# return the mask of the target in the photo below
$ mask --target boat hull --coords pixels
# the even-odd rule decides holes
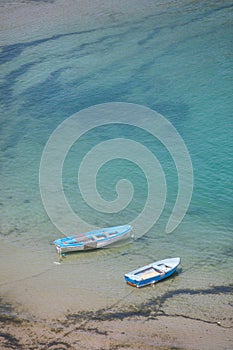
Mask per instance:
[[[121,226],[116,226],[108,228],[104,228],[100,230],[91,231],[80,235],[67,237],[56,240],[53,242],[55,245],[58,253],[66,253],[73,252],[103,248],[107,246],[112,245],[120,241],[129,239],[132,235],[131,230],[132,232],[132,226],[128,225]]]
[[[171,259],[166,259],[150,264],[128,273],[124,275],[125,281],[129,284],[138,288],[154,284],[171,276],[176,270],[180,262],[180,258],[173,258]]]

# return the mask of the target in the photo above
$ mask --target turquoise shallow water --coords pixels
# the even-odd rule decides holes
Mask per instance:
[[[109,277],[105,280],[102,272],[98,274],[99,268],[92,265],[97,260],[104,270],[107,265],[111,266],[110,275],[116,274],[116,299],[124,298],[129,290],[122,290],[122,274],[145,263],[169,256],[181,256],[184,272],[191,269],[193,278],[187,273],[177,279],[177,285],[183,286],[188,285],[192,288],[205,287],[210,284],[228,284],[232,274],[232,228],[233,224],[232,197],[232,49],[231,45],[232,31],[232,5],[227,1],[219,3],[209,1],[204,3],[190,3],[159,6],[150,15],[117,22],[81,31],[77,26],[67,24],[65,33],[24,42],[4,44],[1,48],[0,56],[1,70],[1,161],[2,165],[1,188],[1,209],[2,215],[1,238],[15,248],[19,245],[21,250],[15,255],[21,261],[22,256],[31,252],[44,256],[45,271],[56,257],[51,242],[62,235],[49,219],[43,207],[39,189],[39,169],[42,153],[49,136],[61,122],[80,110],[98,104],[112,102],[123,102],[143,105],[160,113],[171,122],[183,139],[187,147],[192,161],[194,176],[194,185],[192,199],[187,213],[182,222],[172,234],[166,235],[165,228],[168,218],[174,205],[178,188],[176,168],[167,149],[150,134],[129,126],[115,125],[92,130],[72,147],[64,162],[63,175],[64,193],[73,210],[86,222],[94,226],[109,226],[132,221],[142,210],[148,194],[147,180],[143,171],[130,161],[118,159],[106,163],[100,170],[97,177],[97,187],[101,196],[107,200],[116,199],[116,182],[122,178],[130,180],[134,187],[133,199],[127,208],[116,213],[107,213],[92,209],[82,198],[77,183],[78,168],[86,153],[101,141],[121,137],[138,141],[153,152],[159,160],[165,174],[167,185],[167,195],[164,210],[160,218],[146,235],[129,245],[108,251],[65,258],[66,273],[73,273],[79,260],[79,272],[85,277],[84,263],[92,267],[91,276],[100,295],[108,295],[111,289]],[[80,287],[83,291],[83,295],[91,293],[83,280]],[[200,259],[202,279],[194,268]],[[24,271],[30,281],[31,272],[25,266]],[[34,268],[39,271],[41,267],[38,261]],[[12,287],[16,281],[12,273]],[[227,266],[228,274],[222,275]],[[88,301],[83,297],[84,302],[88,308]]]

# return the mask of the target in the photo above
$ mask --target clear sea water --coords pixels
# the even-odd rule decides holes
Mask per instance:
[[[1,136],[0,144],[1,160],[1,295],[35,314],[54,315],[59,311],[105,307],[130,302],[137,303],[171,290],[208,290],[214,286],[227,286],[232,283],[233,269],[233,251],[232,230],[233,226],[232,171],[232,109],[233,105],[232,92],[232,1],[165,2],[152,7],[149,14],[139,12],[127,20],[118,14],[100,25],[90,20],[89,28],[80,29],[78,23],[67,21],[63,31],[47,33],[31,40],[12,42],[4,36],[4,27],[1,33],[3,39],[0,52]],[[126,245],[110,249],[66,256],[60,265],[54,264],[58,258],[52,242],[63,235],[50,220],[46,213],[40,196],[39,179],[40,161],[45,144],[56,127],[72,115],[88,107],[109,102],[122,102],[143,105],[162,114],[174,126],[185,142],[192,161],[194,176],[194,185],[191,203],[183,220],[173,233],[167,235],[165,228],[177,194],[177,171],[164,147],[153,136],[127,126],[116,125],[93,130],[73,146],[66,158],[63,171],[64,193],[73,210],[92,226],[101,227],[131,222],[142,210],[148,194],[147,181],[142,171],[130,161],[117,159],[104,165],[97,177],[97,186],[100,194],[107,200],[113,200],[116,196],[116,182],[122,178],[128,179],[134,185],[134,199],[126,209],[113,214],[96,211],[82,199],[78,186],[77,177],[78,168],[85,154],[99,142],[117,137],[130,138],[142,143],[157,156],[165,174],[167,183],[167,196],[163,213],[151,229],[141,237],[139,231],[135,232],[136,240]],[[169,256],[181,256],[182,268],[177,276],[153,288],[146,288],[139,292],[124,284],[123,274],[144,264]],[[184,313],[198,315],[204,312],[215,320],[224,313],[228,321],[232,310],[228,295],[221,299],[216,295],[216,309],[212,311],[212,301],[192,299],[194,307],[190,309],[190,301],[186,293],[179,301],[179,308]],[[172,302],[167,307],[171,314],[175,308]],[[99,10],[98,16],[107,16]]]

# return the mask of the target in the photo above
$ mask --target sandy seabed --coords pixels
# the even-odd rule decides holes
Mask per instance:
[[[2,301],[0,316],[1,329],[0,334],[0,349],[7,349],[91,349],[99,349],[103,350],[126,349],[132,350],[143,349],[161,349],[224,350],[229,350],[233,348],[232,326],[227,327],[217,322],[211,322],[179,316],[156,313],[145,316],[131,316],[126,314],[122,317],[118,315],[106,317],[99,315],[97,311],[91,315],[87,314],[66,315],[62,318],[54,320],[47,320],[36,318],[30,320],[20,316],[19,311],[13,315]],[[142,1],[135,1],[133,7],[131,1],[92,1],[56,0],[58,1],[37,2],[23,1],[6,3],[0,7],[0,28],[4,33],[3,44],[9,45],[14,43],[26,41],[45,36],[49,33],[65,33],[67,20],[75,25],[81,24],[82,29],[98,26],[107,21],[113,23],[123,16],[127,19],[131,16],[136,16],[138,6],[141,6],[141,11],[150,12],[150,6],[155,6],[155,1],[148,1],[147,8],[143,7]]]
[[[232,349],[232,328],[224,328],[217,324],[204,323],[197,320],[191,320],[179,317],[161,316],[149,318],[140,317],[126,318],[124,320],[118,319],[105,320],[91,319],[86,320],[81,316],[77,319],[73,318],[49,323],[38,321],[27,321],[14,317],[5,317],[1,314],[1,324],[0,343],[1,349],[77,349],[81,350],[87,349],[100,350],[127,349],[131,350],[143,349],[147,350],[154,349],[161,350],[172,349],[219,350],[223,349],[228,350]]]
[[[4,44],[8,45],[20,42],[35,40],[49,36],[63,34],[70,31],[70,27],[78,31],[88,30],[101,27],[104,25],[112,25],[117,24],[121,21],[130,21],[142,16],[150,14],[152,10],[154,11],[161,10],[159,5],[162,1],[147,0],[146,5],[140,0],[133,0],[133,7],[131,0],[126,1],[122,0],[115,1],[99,0],[92,1],[88,0],[44,0],[38,1],[20,0],[18,1],[7,1],[0,5],[0,31],[4,33],[1,45]]]
[[[73,270],[69,264],[69,274],[65,264],[47,266],[48,256],[44,253],[44,261],[42,254],[24,251],[24,255],[17,256],[17,250],[2,242],[0,251],[2,260],[1,268],[4,272],[9,264],[12,270],[17,270],[14,261],[21,267],[21,276],[2,276],[0,286],[0,349],[77,349],[105,350],[124,349],[156,349],[231,350],[233,345],[232,322],[231,312],[232,308],[232,286],[201,286],[197,289],[192,289],[187,286],[183,289],[180,281],[178,287],[174,286],[179,279],[179,274],[169,281],[162,282],[154,287],[149,286],[139,289],[127,285],[123,280],[120,284],[121,290],[125,289],[125,299],[104,303],[98,293],[98,286],[92,285],[90,290],[81,285],[77,288],[73,288],[69,281],[78,282],[78,275],[82,281],[92,265],[88,263],[85,271],[80,275],[83,265],[79,269],[75,263]],[[30,275],[25,267],[30,263],[34,276]],[[115,286],[111,293],[117,295],[119,286]],[[64,287],[60,289],[57,281],[61,281],[61,275]],[[54,286],[50,291],[48,284],[51,279]],[[40,270],[36,270],[36,265],[40,265]],[[41,285],[37,293],[38,285]]]

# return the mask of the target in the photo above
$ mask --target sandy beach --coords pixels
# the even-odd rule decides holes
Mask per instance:
[[[170,350],[174,349],[199,350],[218,350],[222,349],[229,350],[232,348],[232,328],[221,327],[221,324],[206,322],[180,317],[171,317],[168,315],[160,315],[152,314],[149,317],[137,316],[130,317],[126,315],[105,315],[95,314],[91,317],[81,313],[76,315],[70,315],[61,320],[45,321],[40,320],[30,321],[14,317],[8,317],[1,314],[1,328],[0,339],[1,349],[58,349],[101,350],[124,349],[137,350],[141,349],[150,350]]]
[[[85,295],[85,284],[81,284],[83,298],[90,295],[91,299],[89,311],[81,309],[82,299],[73,307],[62,301],[68,291],[71,301],[79,287],[70,291],[68,274],[62,281],[66,284],[63,291],[60,295],[59,286],[63,272],[66,273],[66,268],[54,272],[57,267],[54,264],[50,246],[47,253],[21,252],[14,247],[12,258],[9,253],[12,244],[8,242],[1,245],[1,258],[4,260],[1,265],[0,302],[0,349],[43,350],[47,349],[60,350],[70,349],[87,350],[143,350],[229,350],[233,349],[232,285],[225,285],[230,282],[230,276],[225,275],[227,282],[215,280],[220,285],[215,287],[203,281],[203,285],[198,284],[196,290],[187,288],[185,280],[180,282],[178,291],[176,285],[165,287],[164,291],[142,302],[143,293],[138,297],[139,303],[130,304],[131,289],[127,290],[128,298],[124,304],[102,308],[105,300],[100,284],[99,295],[95,297],[95,290],[90,287]],[[129,1],[122,0],[116,1],[99,0],[95,1],[71,0],[49,1],[12,1],[0,3],[0,20],[1,46],[10,46],[15,44],[38,40],[69,32],[69,25],[77,32],[87,31],[107,25],[116,25],[121,21],[129,22],[158,9],[162,10],[164,6],[161,1],[147,0],[145,7],[142,0]],[[70,263],[70,274],[84,280],[88,272],[88,263],[82,268],[74,259],[74,264]],[[46,278],[52,281],[54,275],[61,277],[44,295],[40,295],[40,289],[30,292],[34,285],[46,286]],[[120,295],[124,281],[120,280],[115,290]],[[107,258],[100,256],[99,260],[103,271]],[[50,317],[50,310],[53,310],[53,300],[56,294],[55,313]],[[100,300],[95,309],[90,310],[96,300]],[[11,274],[4,272],[11,266]],[[32,298],[37,295],[39,303]],[[114,260],[117,266],[119,257]],[[20,265],[20,278],[17,280]],[[185,299],[185,307],[181,304]],[[94,263],[90,260],[89,267]],[[213,310],[210,315],[207,310]],[[59,311],[59,302],[62,306]],[[31,312],[27,309],[31,307]]]
[[[159,350],[172,349],[210,350],[231,349],[233,343],[231,310],[232,306],[232,286],[211,286],[207,287],[204,283],[192,289],[184,285],[182,290],[182,276],[186,275],[185,271],[175,276],[174,280],[162,282],[154,287],[149,286],[141,289],[135,288],[127,285],[119,275],[119,281],[114,281],[114,294],[125,293],[124,297],[115,303],[111,302],[111,293],[108,303],[101,291],[102,286],[89,284],[89,287],[84,283],[87,275],[93,281],[90,271],[94,257],[90,256],[83,266],[80,256],[78,264],[69,265],[69,259],[60,265],[51,262],[48,267],[49,255],[27,251],[22,254],[19,249],[14,248],[2,242],[0,251],[2,259],[1,270],[6,270],[11,265],[11,272],[7,275],[1,274],[0,322],[1,326],[0,341],[1,349],[91,349],[95,350],[130,349],[155,349]],[[98,258],[100,268],[104,271],[104,266]],[[51,256],[56,257],[56,253],[51,251]],[[17,267],[20,263],[20,277]],[[209,314],[210,305],[214,306]],[[31,271],[28,270],[28,263],[31,267]],[[52,285],[46,282],[52,280]],[[86,305],[85,310],[81,305]],[[103,264],[107,263],[104,258]]]

